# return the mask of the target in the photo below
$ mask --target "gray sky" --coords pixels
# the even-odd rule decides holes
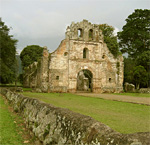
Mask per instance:
[[[65,37],[65,31],[67,26],[71,24],[72,21],[77,22],[81,21],[84,19],[86,19],[92,23],[101,24],[108,23],[106,24],[110,25],[116,28],[115,32],[120,31],[125,23],[125,19],[136,9],[150,9],[150,0],[0,0],[0,16],[7,26],[12,28],[10,33],[15,36],[13,37],[19,40],[17,47],[17,51],[20,53],[22,49],[28,45],[34,45],[47,46],[50,52],[54,51],[58,47],[60,43]]]

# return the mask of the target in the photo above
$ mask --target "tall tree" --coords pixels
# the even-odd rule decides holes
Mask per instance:
[[[127,57],[129,58],[124,57],[124,84],[126,82],[130,83],[135,84],[133,80],[134,80],[133,77],[133,69],[135,66],[135,60],[131,59],[133,58]]]
[[[11,35],[9,35],[10,28],[6,27],[8,26],[4,24],[4,21],[3,23],[0,17],[0,67],[1,65],[0,72],[0,83],[9,83],[13,82],[15,78],[16,60],[15,56],[16,52],[16,46],[17,40],[11,37],[14,37]]]
[[[122,48],[122,53],[128,53],[129,56],[135,59],[136,58],[142,53],[145,51],[146,51],[150,50],[150,10],[146,9],[142,10],[143,9],[136,9],[131,15],[130,14],[126,20],[126,24],[123,26],[123,30],[120,32],[118,32],[118,37],[120,41],[119,43],[121,48]]]
[[[144,67],[147,72],[148,77],[147,82],[146,84],[148,85],[146,86],[150,88],[150,51],[144,51],[136,60],[136,65],[139,66],[140,65]]]
[[[143,66],[146,70],[148,73],[150,70],[150,51],[144,51],[136,60],[136,65],[138,66],[139,65]]]
[[[117,57],[119,53],[119,46],[117,40],[117,36],[114,36],[114,27],[110,26],[107,24],[100,24],[99,27],[101,29],[104,36],[104,41],[107,45],[107,46],[111,52],[114,56],[115,57]]]
[[[41,58],[43,50],[43,48],[37,45],[32,45],[25,47],[22,51],[20,55],[20,56],[22,63],[23,69],[28,66],[34,62],[39,60]]]
[[[133,73],[133,78],[137,89],[141,88],[140,87],[140,85],[144,85],[143,86],[147,84],[148,80],[148,75],[144,67],[140,65],[135,67],[134,66]]]

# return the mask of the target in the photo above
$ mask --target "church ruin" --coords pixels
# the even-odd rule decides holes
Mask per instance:
[[[24,87],[29,87],[34,88],[42,92],[68,92],[87,91],[100,93],[107,92],[119,92],[123,90],[123,59],[122,54],[115,59],[113,55],[109,50],[107,46],[104,42],[102,33],[99,28],[100,25],[92,24],[86,20],[81,21],[83,22],[73,23],[67,27],[65,39],[61,42],[58,48],[50,54],[45,46],[43,50],[43,55],[41,61],[33,63],[25,70],[24,81]]]

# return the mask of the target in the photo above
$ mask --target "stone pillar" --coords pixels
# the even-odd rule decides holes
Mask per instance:
[[[43,52],[43,56],[41,62],[41,88],[39,88],[43,91],[41,92],[48,92],[48,80],[49,76],[48,78],[49,72],[48,74],[49,70],[49,66],[48,68],[49,64],[49,53],[46,46],[45,48],[44,46]]]

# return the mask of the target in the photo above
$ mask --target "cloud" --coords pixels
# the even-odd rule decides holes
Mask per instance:
[[[13,14],[13,22],[17,25],[13,25],[13,29],[14,33],[21,37],[25,36],[28,37],[34,38],[36,39],[42,37],[60,36],[64,35],[65,31],[65,29],[64,31],[66,17],[62,14],[58,12],[53,11],[49,12],[44,11],[43,9],[40,9],[35,12],[31,14],[33,16],[27,17],[27,16],[22,14],[16,13]]]
[[[35,38],[43,37],[54,36],[54,37],[56,36],[63,35],[64,32],[63,29],[62,29],[65,24],[65,16],[62,14],[61,13],[52,11],[53,12],[47,12],[43,10],[38,10],[35,15],[35,16],[29,23],[29,27],[31,34],[32,37],[37,37]]]
[[[135,1],[129,0],[0,0],[1,7],[2,19],[8,27],[12,27],[11,34],[15,36],[19,41],[17,46],[19,50],[23,49],[25,46],[35,44],[42,46],[47,45],[51,50],[56,49],[60,42],[65,36],[66,27],[71,24],[72,21],[78,22],[84,19],[88,20],[92,23],[102,24],[106,23],[116,28],[114,34],[116,35],[119,30],[121,29],[125,22],[125,20],[128,16],[130,14],[137,8],[147,8],[150,6],[148,5],[149,1],[147,0],[133,0]]]

